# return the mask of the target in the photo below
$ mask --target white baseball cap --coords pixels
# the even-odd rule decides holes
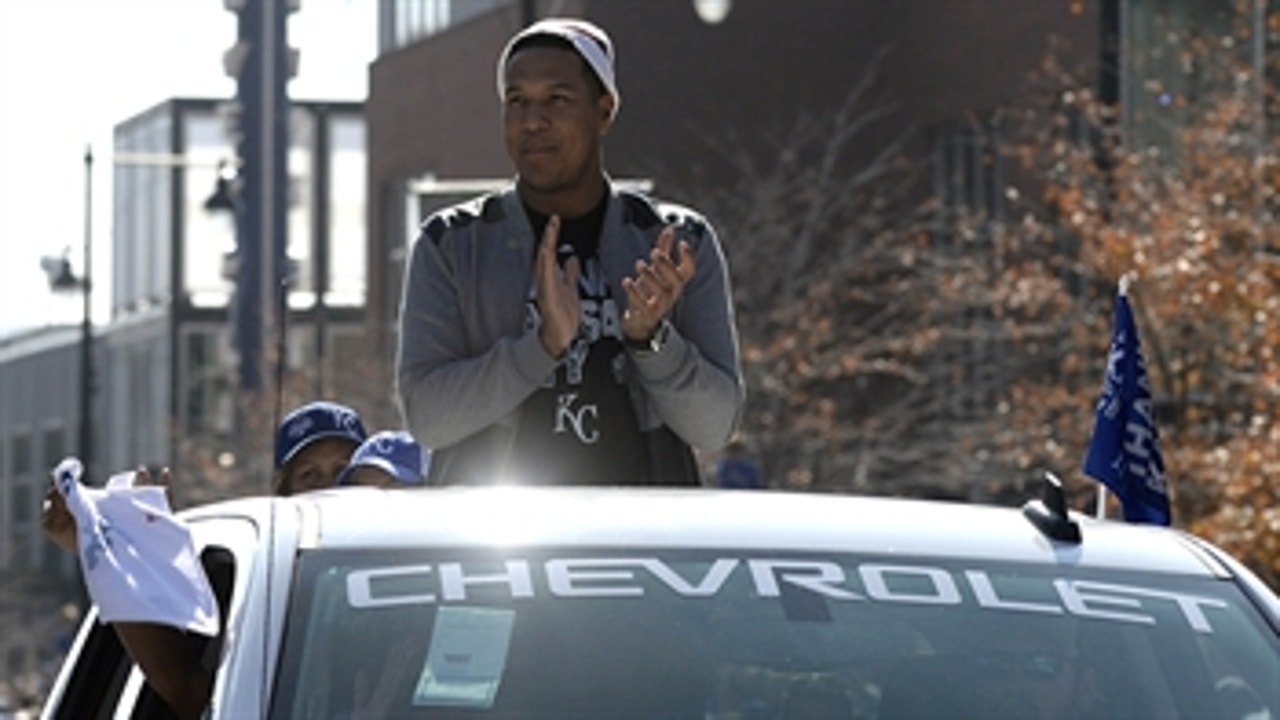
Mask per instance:
[[[523,41],[531,37],[546,36],[562,38],[581,56],[614,100],[613,112],[611,116],[616,115],[620,102],[620,96],[617,89],[614,66],[615,60],[613,45],[607,34],[599,27],[584,20],[569,18],[546,18],[525,28],[511,38],[502,51],[497,67],[497,87],[500,100],[505,96],[505,69],[514,48]]]

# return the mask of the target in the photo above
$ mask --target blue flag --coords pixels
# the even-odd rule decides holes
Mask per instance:
[[[1122,281],[1114,308],[1114,324],[1104,388],[1097,404],[1095,426],[1083,468],[1085,473],[1101,482],[1119,498],[1126,522],[1169,525],[1171,520],[1170,503],[1146,370],[1135,321],[1127,297],[1126,282]]]

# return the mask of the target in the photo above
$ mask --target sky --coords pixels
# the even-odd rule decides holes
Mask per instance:
[[[114,125],[171,97],[232,97],[236,84],[222,73],[222,55],[236,40],[236,19],[220,0],[0,0],[0,339],[34,327],[80,322],[82,302],[77,294],[54,295],[39,264],[43,256],[59,256],[69,250],[75,272],[79,273],[85,235],[85,148],[91,144],[95,158],[92,182],[92,269],[95,324],[108,321],[112,199],[109,161]],[[300,10],[289,17],[288,44],[300,50],[299,74],[288,85],[290,97],[312,100],[364,100],[367,95],[367,72],[376,50],[376,0],[301,0]]]

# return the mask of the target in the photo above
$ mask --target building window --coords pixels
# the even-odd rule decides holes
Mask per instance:
[[[1128,4],[1123,56],[1122,83],[1124,87],[1126,128],[1129,142],[1138,148],[1157,147],[1170,151],[1176,150],[1177,132],[1199,109],[1198,104],[1211,98],[1222,77],[1206,66],[1213,58],[1190,49],[1195,38],[1232,38],[1237,19],[1234,4],[1213,0],[1132,0]],[[1238,60],[1248,64],[1252,42],[1235,42],[1230,44],[1239,55]]]
[[[19,478],[13,482],[10,495],[12,503],[12,518],[20,534],[25,534],[25,530],[36,516],[36,509],[30,485],[27,480]]]
[[[422,39],[496,8],[509,5],[513,0],[382,0],[379,7],[379,52],[384,54]]]
[[[42,471],[51,471],[67,456],[67,434],[64,428],[55,428],[44,431],[43,440],[43,454]]]
[[[989,123],[943,130],[936,138],[934,150],[934,192],[941,208],[949,212],[960,212],[972,217],[979,217],[989,222],[1003,222],[1005,214],[1004,194],[1007,177],[1004,159],[1001,154],[1001,138],[998,128]]]
[[[289,284],[289,305],[293,308],[307,307],[312,303],[317,289],[315,241],[315,223],[317,200],[315,193],[318,180],[316,169],[317,155],[325,149],[318,147],[318,136],[321,131],[316,113],[313,109],[295,106],[290,116],[290,144],[287,152],[288,184],[286,258],[286,272]]]
[[[227,160],[232,153],[233,140],[227,134],[227,125],[211,110],[184,110],[180,123],[184,146],[182,151],[186,165],[179,170],[183,179],[183,194],[180,202],[182,255],[183,262],[180,292],[189,297],[194,305],[202,307],[226,307],[234,287],[225,272],[228,268],[227,259],[236,250],[233,213],[222,211],[211,214],[203,206],[219,176],[218,162]],[[165,202],[157,201],[158,205],[168,206]]]
[[[226,435],[230,433],[233,416],[233,399],[230,373],[233,366],[233,359],[225,332],[215,327],[202,327],[184,331],[183,364],[185,402],[184,415],[186,433],[193,436]]]
[[[329,118],[328,195],[326,201],[329,209],[327,274],[325,304],[331,306],[361,307],[365,304],[366,240],[365,219],[367,212],[366,187],[367,169],[365,124],[362,117],[342,117],[331,114]]]
[[[13,437],[12,442],[12,474],[16,477],[21,478],[29,474],[33,469],[32,438],[27,434],[21,434]]]
[[[962,126],[943,128],[935,138],[933,163],[934,191],[941,217],[939,227],[965,226],[964,232],[942,231],[936,237],[940,251],[969,256],[978,247],[986,255],[993,235],[1005,219],[1004,189],[1008,181],[999,128],[994,123],[973,123]],[[995,394],[1002,385],[1003,352],[997,320],[978,304],[955,306],[953,323],[968,330],[948,340],[955,362],[939,363],[934,372],[946,374],[956,389],[942,404],[944,416],[954,420],[973,418],[994,402]]]
[[[172,214],[170,200],[173,187],[173,168],[157,163],[121,160],[112,160],[114,195],[113,220],[117,237],[128,237],[131,241],[119,245],[118,251],[113,254],[113,303],[116,314],[146,308],[167,296]],[[174,152],[171,142],[172,124],[169,115],[155,115],[116,133],[114,150],[117,154],[147,157],[162,157]]]

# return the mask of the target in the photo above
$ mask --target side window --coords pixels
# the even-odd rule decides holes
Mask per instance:
[[[96,610],[86,617],[85,623],[91,623],[86,640],[77,656],[64,693],[51,717],[57,720],[109,720],[116,717],[128,717],[132,720],[172,720],[176,717],[165,702],[145,682],[135,695],[128,690],[132,684],[127,682],[136,667],[125,651],[113,628],[98,622]],[[224,625],[215,639],[191,635],[192,652],[200,654],[206,667],[215,672],[222,653],[226,622],[235,579],[235,557],[229,549],[213,545],[203,548],[201,560],[217,600]]]
[[[109,720],[132,665],[113,629],[98,622],[96,610],[87,614],[84,621],[89,633],[81,646],[65,690],[52,717],[58,720]]]

